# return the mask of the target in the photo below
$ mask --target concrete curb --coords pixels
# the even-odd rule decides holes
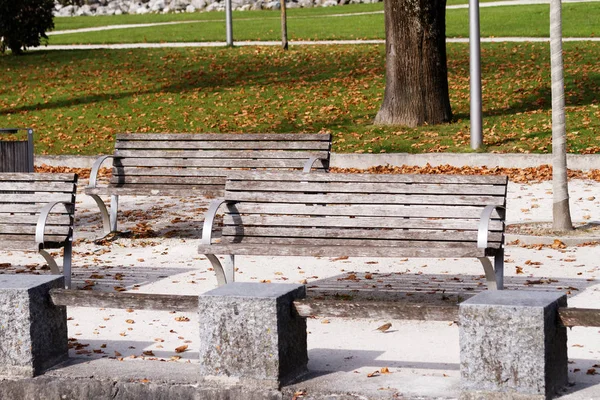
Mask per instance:
[[[449,165],[459,167],[465,166],[480,167],[527,168],[547,164],[552,164],[552,154],[523,154],[457,153],[438,153],[416,154],[400,153],[378,154],[349,154],[331,153],[331,167],[365,169],[371,167],[386,165],[399,166],[403,165],[424,166],[428,164],[432,166]],[[35,156],[35,164],[39,166],[43,164],[51,166],[65,166],[77,168],[91,168],[94,161],[98,156],[42,156]],[[600,169],[600,154],[584,155],[568,154],[567,158],[568,168],[575,170],[583,170]],[[107,167],[111,163],[106,163]]]

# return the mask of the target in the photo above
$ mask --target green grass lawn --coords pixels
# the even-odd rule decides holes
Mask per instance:
[[[334,136],[334,152],[469,152],[469,60],[467,44],[448,44],[448,59],[451,102],[455,120],[449,124],[414,129],[372,126],[372,121],[381,104],[384,87],[384,45],[292,47],[287,53],[275,47],[206,48],[75,51],[35,51],[19,57],[0,56],[3,84],[0,88],[0,126],[32,126],[37,133],[36,151],[45,154],[95,154],[112,152],[114,134],[122,132],[331,132]],[[482,49],[482,63],[485,151],[545,153],[551,151],[549,48],[545,43],[485,44]],[[565,43],[565,63],[568,147],[570,152],[599,153],[600,42]]]
[[[224,13],[220,12],[204,13],[158,14],[88,17],[55,18],[56,30],[61,30],[113,25],[169,22],[173,21],[188,22],[183,24],[132,28],[84,33],[79,33],[51,36],[49,44],[65,44],[169,42],[224,41],[225,36]],[[288,32],[290,40],[371,39],[385,39],[383,13],[350,15],[354,13],[368,13],[383,10],[383,3],[375,3],[326,8],[292,9],[288,11]],[[520,36],[549,37],[549,4],[480,8],[481,35],[485,37],[503,37]],[[257,40],[280,40],[280,11],[248,11],[234,13],[234,39],[238,41]],[[598,34],[600,25],[600,2],[592,3],[569,3],[563,5],[563,36],[568,37],[590,37]],[[468,37],[469,32],[468,9],[452,9],[447,11],[447,27],[446,32],[448,37]],[[350,14],[343,17],[335,17],[330,14]]]

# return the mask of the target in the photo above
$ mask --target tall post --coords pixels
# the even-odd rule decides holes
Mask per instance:
[[[561,0],[550,0],[550,36],[551,70],[552,116],[552,129],[553,201],[553,229],[563,231],[574,229],[573,228],[570,212],[568,186],[568,176],[566,154],[566,136],[565,113],[564,84],[564,79],[562,49],[562,23]]]
[[[225,11],[226,17],[226,43],[228,47],[233,47],[233,41],[232,18],[232,0],[226,0],[225,3],[226,7]]]
[[[288,48],[287,23],[286,6],[286,1],[284,0],[280,0],[281,10],[281,18],[282,40],[282,48],[285,50],[289,49]]]
[[[480,37],[479,0],[469,0],[469,15],[470,33],[469,37],[470,51],[470,102],[471,148],[475,150],[479,149],[482,145],[483,141],[482,126],[482,100],[481,77]]]

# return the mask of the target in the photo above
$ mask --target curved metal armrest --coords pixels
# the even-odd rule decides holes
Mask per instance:
[[[205,244],[210,245],[212,238],[212,230],[215,217],[218,210],[222,204],[227,201],[224,199],[213,199],[210,204],[205,216],[202,232],[201,244]]]
[[[312,167],[317,160],[319,160],[323,159],[322,157],[312,156],[305,162],[303,169],[303,173],[310,173],[312,169]]]
[[[497,209],[506,210],[504,206],[491,205],[487,205],[484,209],[481,214],[478,232],[477,248],[487,248],[488,246],[489,220],[490,222],[492,212]]]
[[[113,155],[104,155],[95,160],[90,173],[88,188],[95,188],[97,184],[97,176],[100,168],[102,164],[106,159],[113,158],[118,158],[121,156]]]
[[[68,211],[68,206],[74,207],[74,203],[66,201],[55,201],[47,204],[43,207],[40,213],[36,227],[35,241],[38,248],[43,247],[44,241],[44,235],[46,224],[47,219],[53,207],[59,204],[64,204]],[[68,240],[72,240],[71,236]]]

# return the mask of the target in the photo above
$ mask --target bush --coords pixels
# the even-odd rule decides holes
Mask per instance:
[[[34,47],[39,46],[42,40],[47,40],[46,31],[54,28],[53,18],[54,0],[0,0],[0,51],[4,52],[7,47],[15,54],[19,54],[28,47]]]

